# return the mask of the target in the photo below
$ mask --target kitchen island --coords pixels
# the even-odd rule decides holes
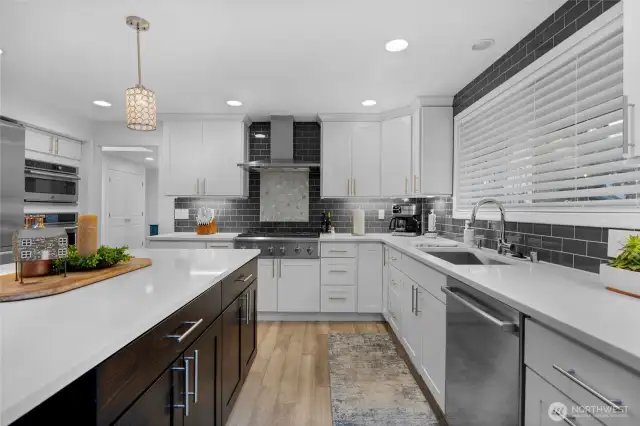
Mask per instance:
[[[97,425],[118,424],[193,424],[198,421],[210,424],[222,424],[230,412],[256,353],[255,317],[258,250],[133,250],[133,256],[152,258],[153,266],[56,296],[0,304],[0,316],[2,323],[1,357],[2,379],[2,424],[37,424],[44,419],[60,419],[69,424]],[[203,416],[215,416],[209,423]]]

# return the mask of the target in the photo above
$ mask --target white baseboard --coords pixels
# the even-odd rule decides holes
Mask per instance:
[[[333,321],[336,322],[377,322],[384,321],[382,314],[374,313],[292,313],[270,312],[258,312],[257,317],[258,321],[282,321],[327,322]]]

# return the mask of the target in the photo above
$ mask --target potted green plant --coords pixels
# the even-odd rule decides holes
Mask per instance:
[[[640,297],[640,236],[636,235],[629,235],[621,251],[618,256],[611,260],[609,264],[600,264],[600,278],[605,287],[631,294]]]

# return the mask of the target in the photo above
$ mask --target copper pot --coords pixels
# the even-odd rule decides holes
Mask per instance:
[[[24,262],[22,265],[22,275],[24,278],[42,276],[51,274],[52,268],[52,260],[38,260],[40,261]],[[18,268],[20,268],[20,264],[18,264]]]

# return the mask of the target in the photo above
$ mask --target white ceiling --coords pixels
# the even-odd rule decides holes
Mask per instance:
[[[306,114],[352,112],[377,112],[407,105],[418,95],[453,95],[559,7],[565,0],[144,0],[0,0],[0,47],[2,51],[2,82],[3,98],[17,97],[84,117],[101,120],[124,119],[124,90],[136,83],[135,34],[125,23],[126,15],[139,15],[151,21],[150,32],[142,34],[143,83],[157,93],[159,113],[198,113],[245,112],[254,115],[281,113]],[[384,51],[384,42],[396,38],[406,38],[410,43],[407,51],[394,54]],[[471,44],[482,38],[495,38],[496,46],[484,52],[471,52]],[[113,102],[111,109],[102,109],[91,104],[96,98]],[[244,107],[231,108],[224,103],[228,98],[244,101]],[[366,99],[375,99],[379,103],[371,109],[359,104]]]

